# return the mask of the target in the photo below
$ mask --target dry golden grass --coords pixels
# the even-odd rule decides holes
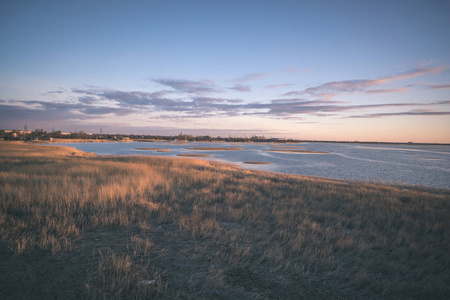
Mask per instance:
[[[267,299],[279,298],[286,299],[445,299],[449,297],[450,265],[450,192],[445,190],[393,187],[245,170],[234,166],[194,159],[143,157],[98,157],[63,147],[37,146],[3,142],[0,146],[0,288],[3,299],[50,298],[122,299],[167,298],[209,299],[214,298]]]
[[[2,142],[0,145],[1,149],[0,154],[0,159],[5,159],[9,157],[48,157],[55,156],[53,157],[69,156],[88,157],[95,155],[92,153],[88,153],[74,148],[61,146],[54,146],[50,147],[38,145],[30,144],[26,144],[22,142]]]

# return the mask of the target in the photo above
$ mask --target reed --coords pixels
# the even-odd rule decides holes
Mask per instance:
[[[0,147],[0,275],[0,289],[5,299],[66,297],[95,299],[156,298],[208,299],[215,298],[296,298],[321,299],[325,298],[446,299],[450,294],[450,219],[450,192],[446,190],[389,186],[288,175],[240,169],[235,166],[195,159],[146,157],[101,157],[64,147],[27,145],[19,143],[1,142]]]

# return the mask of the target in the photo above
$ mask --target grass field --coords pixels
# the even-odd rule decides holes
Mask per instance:
[[[450,299],[450,191],[424,188],[404,188],[244,170],[234,166],[201,160],[184,158],[128,157],[102,157],[84,153],[71,148],[0,142],[0,294],[2,299],[131,299],[154,298],[211,299]]]

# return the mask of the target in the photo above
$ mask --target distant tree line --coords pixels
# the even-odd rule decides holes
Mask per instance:
[[[0,140],[20,140],[24,141],[37,140],[49,140],[54,138],[61,139],[93,139],[116,140],[152,141],[166,141],[213,142],[221,142],[219,141],[231,142],[300,142],[300,140],[273,138],[266,138],[263,136],[241,137],[212,137],[208,135],[200,136],[194,136],[190,134],[185,134],[181,133],[177,135],[163,136],[165,135],[148,135],[126,134],[110,134],[88,133],[81,131],[68,133],[60,131],[46,131],[42,129],[37,129],[33,131],[29,130],[8,130],[2,129],[0,132]]]

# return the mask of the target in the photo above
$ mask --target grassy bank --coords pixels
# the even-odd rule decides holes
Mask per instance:
[[[3,142],[0,146],[0,293],[4,299],[62,298],[73,299],[161,298],[222,299],[448,299],[450,292],[450,195],[449,191],[391,187],[243,170],[233,166],[193,159],[142,157],[97,157],[69,148],[18,144]]]

